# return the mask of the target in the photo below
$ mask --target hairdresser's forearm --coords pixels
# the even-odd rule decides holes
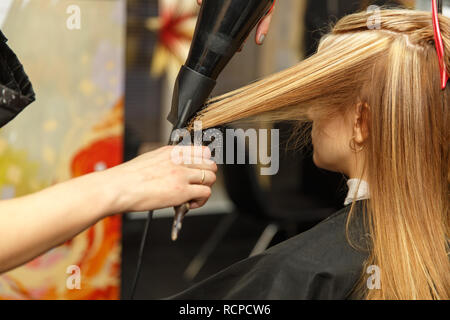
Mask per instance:
[[[31,195],[9,200],[0,201],[0,273],[20,265],[73,237],[107,215],[111,214],[110,210],[115,196],[111,190],[107,190],[99,173],[94,173],[59,184]]]

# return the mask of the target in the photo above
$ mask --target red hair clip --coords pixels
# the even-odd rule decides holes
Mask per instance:
[[[445,64],[444,57],[444,46],[442,37],[439,25],[437,0],[432,0],[432,8],[433,24],[435,44],[439,61],[440,72],[441,80],[441,87],[443,91],[445,89],[448,81],[448,76]]]

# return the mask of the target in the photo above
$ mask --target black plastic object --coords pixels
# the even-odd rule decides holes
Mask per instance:
[[[199,73],[194,71],[186,66],[182,66],[175,83],[172,101],[172,109],[168,119],[174,125],[173,129],[179,129],[185,126],[190,117],[202,106],[215,86],[216,81]]]
[[[7,44],[7,39],[0,30],[0,127],[2,127],[17,116],[21,111],[35,100],[35,94],[31,83],[20,61],[13,51]]]
[[[181,69],[176,81],[173,94],[172,107],[168,119],[174,126],[174,130],[183,127],[190,118],[202,107],[215,86],[217,77],[240,47],[256,25],[272,6],[273,0],[203,0],[189,54],[186,63]],[[184,112],[184,119],[180,119]],[[188,107],[189,111],[183,112]]]

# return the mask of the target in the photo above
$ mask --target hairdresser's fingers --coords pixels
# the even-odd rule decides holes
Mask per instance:
[[[210,149],[206,146],[174,146],[170,151],[170,157],[173,162],[177,164],[187,164],[192,163],[194,158],[211,159],[211,153]]]
[[[201,202],[205,203],[209,198],[211,195],[211,189],[209,186],[196,184],[192,184],[187,188],[188,198],[191,199],[188,203],[198,202],[202,203]]]
[[[205,204],[209,199],[211,195],[211,189],[209,189],[209,194],[205,194],[204,196],[190,200],[189,203],[190,210],[199,208],[205,205]],[[199,185],[195,185],[193,186],[197,186]],[[204,186],[199,186],[202,187]]]
[[[206,146],[193,146],[195,147],[191,147],[192,153],[191,153],[194,158],[210,159],[211,157],[211,150]]]
[[[191,209],[196,209],[201,207],[209,200],[207,199],[203,199],[199,200],[193,200],[189,202],[190,209],[193,210]]]
[[[271,11],[271,13],[264,17],[259,23],[256,30],[255,42],[259,45],[262,45],[267,34],[269,29],[273,13]],[[241,52],[247,40],[248,39],[246,39],[237,52]]]
[[[263,18],[259,23],[257,27],[256,34],[256,38],[255,40],[258,45],[262,45],[267,34],[269,29],[273,14],[273,10],[272,12]]]
[[[216,173],[218,169],[217,166],[217,165],[214,161],[207,159],[203,159],[195,158],[190,164],[186,164],[183,166],[193,169],[207,170]]]
[[[188,178],[189,183],[194,184],[202,185],[211,186],[215,183],[216,179],[216,174],[213,172],[208,170],[198,169],[189,169]]]

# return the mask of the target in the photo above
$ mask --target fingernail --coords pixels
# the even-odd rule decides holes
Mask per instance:
[[[261,34],[259,38],[259,43],[260,45],[263,44],[263,43],[265,39],[265,34]]]

